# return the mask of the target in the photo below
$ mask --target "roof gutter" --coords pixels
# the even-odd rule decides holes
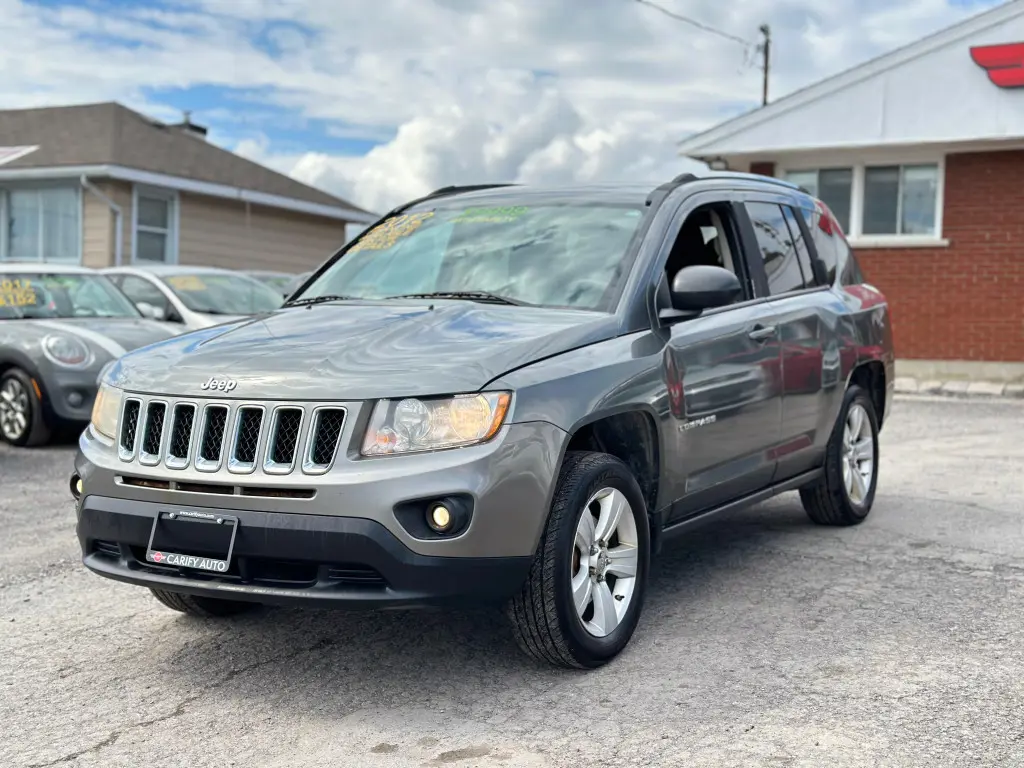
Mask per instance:
[[[101,164],[99,165],[61,166],[30,168],[0,169],[0,182],[7,181],[55,179],[84,176],[106,178],[133,183],[149,185],[207,196],[238,201],[351,223],[372,224],[379,218],[372,214],[348,208],[317,203],[231,186],[139,170],[116,165]]]
[[[90,182],[86,174],[80,175],[80,182],[82,187],[94,195],[106,204],[114,214],[115,218],[115,222],[116,238],[114,250],[115,256],[115,266],[120,267],[122,263],[123,237],[123,213],[122,208]]]

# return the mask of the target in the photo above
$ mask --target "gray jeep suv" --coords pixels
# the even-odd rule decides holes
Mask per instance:
[[[828,207],[796,187],[764,177],[722,173],[681,176],[656,188],[624,185],[544,189],[507,185],[446,188],[392,211],[326,262],[280,310],[172,338],[128,354],[107,372],[71,478],[84,565],[101,576],[148,587],[162,604],[189,614],[225,616],[258,603],[379,608],[490,603],[503,605],[525,652],[557,665],[593,669],[623,650],[639,622],[651,560],[667,537],[710,515],[796,489],[811,520],[824,525],[860,524],[872,508],[878,474],[878,433],[892,403],[894,362],[888,308],[880,292],[868,284]]]

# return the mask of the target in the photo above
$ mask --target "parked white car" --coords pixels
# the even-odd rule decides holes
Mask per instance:
[[[215,267],[152,265],[135,265],[123,267],[112,267],[101,270],[135,305],[143,315],[155,319],[184,325],[186,330],[195,330],[274,310],[281,306],[284,299],[278,291],[243,273]]]

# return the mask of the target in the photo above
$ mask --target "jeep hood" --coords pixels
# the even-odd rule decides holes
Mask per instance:
[[[185,334],[123,357],[111,370],[107,379],[133,392],[187,396],[203,396],[200,386],[212,377],[237,381],[229,397],[242,399],[349,400],[437,395],[476,391],[501,374],[530,362],[612,337],[618,324],[613,316],[595,312],[440,301],[432,304],[391,301],[370,303],[341,303],[283,309],[264,316]]]

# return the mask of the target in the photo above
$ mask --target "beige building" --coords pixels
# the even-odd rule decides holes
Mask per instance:
[[[0,112],[0,261],[48,261],[98,267],[139,263],[191,264],[255,270],[306,271],[319,265],[346,241],[346,225],[365,226],[377,217],[342,200],[206,142],[206,130],[189,122],[168,126],[114,103]]]

